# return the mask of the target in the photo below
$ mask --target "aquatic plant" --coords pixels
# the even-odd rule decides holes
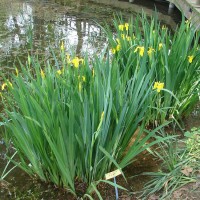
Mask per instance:
[[[150,132],[144,129],[145,114],[148,110],[151,97],[156,91],[152,90],[152,86],[151,79],[153,70],[149,70],[145,75],[144,71],[146,66],[144,65],[130,77],[129,75],[130,66],[126,66],[126,71],[121,72],[118,62],[114,60],[111,63],[108,55],[105,59],[105,52],[99,58],[95,58],[89,62],[87,56],[83,59],[66,54],[65,48],[61,45],[60,53],[60,57],[56,57],[53,50],[51,55],[54,59],[53,65],[48,59],[46,63],[42,63],[36,56],[28,56],[28,61],[26,65],[22,64],[18,72],[12,75],[9,81],[4,78],[6,85],[2,91],[2,100],[4,104],[4,124],[7,136],[12,142],[17,151],[20,161],[15,161],[17,165],[31,175],[37,175],[42,181],[50,181],[57,185],[65,188],[75,195],[91,198],[91,193],[95,191],[99,199],[103,199],[97,189],[97,185],[101,182],[108,183],[123,189],[122,187],[104,179],[105,174],[115,169],[119,169],[123,176],[123,168],[132,162],[133,158],[144,150],[157,143],[167,138],[154,138],[157,129]],[[130,140],[138,128],[139,132],[134,143],[127,149]],[[75,185],[82,185],[81,192]],[[146,142],[153,138],[151,142]]]
[[[136,19],[131,19],[127,22],[123,21],[122,17],[116,17],[114,21],[115,32],[113,35],[113,30],[108,26],[104,29],[109,39],[111,54],[113,54],[113,59],[116,59],[120,65],[121,71],[126,70],[127,66],[133,70],[129,70],[129,78],[144,65],[146,66],[146,72],[154,68],[151,80],[157,82],[159,81],[164,83],[164,89],[152,99],[151,108],[149,115],[149,122],[156,124],[161,123],[170,118],[180,118],[189,114],[197,103],[199,102],[200,78],[200,61],[199,57],[200,55],[199,40],[200,32],[195,30],[195,28],[191,25],[190,21],[185,21],[183,16],[181,24],[177,26],[175,32],[172,32],[167,26],[162,26],[158,20],[156,15],[148,19],[144,13],[141,15],[137,15]]]

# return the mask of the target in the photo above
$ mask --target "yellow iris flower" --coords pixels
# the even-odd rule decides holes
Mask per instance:
[[[120,31],[123,31],[124,29],[124,25],[122,24],[121,23],[118,27]]]
[[[56,74],[57,73],[59,75],[63,74],[62,73],[62,71],[61,70],[57,70]]]
[[[116,51],[118,51],[122,48],[121,47],[119,43],[116,47]]]
[[[165,26],[164,24],[162,27],[162,30],[166,30],[167,28],[166,24]]]
[[[125,39],[125,35],[123,34],[121,34],[121,38],[124,40]]]
[[[125,23],[124,26],[126,30],[127,32],[129,28],[129,24],[127,23]]]
[[[139,46],[135,48],[137,49],[134,50],[134,53],[139,51],[139,55],[142,57],[144,54],[144,49],[145,51],[144,46]]]
[[[79,61],[80,61],[78,57],[74,57],[76,58],[72,59],[71,63],[73,64],[75,68],[78,68],[79,66]]]
[[[11,86],[9,87],[13,88],[13,86],[11,82],[10,81],[7,83],[3,83],[1,88],[3,92],[3,90],[4,90],[6,86]]]
[[[131,37],[130,36],[126,36],[127,41],[131,41]]]
[[[155,52],[155,51],[156,50],[151,47],[149,47],[149,50],[147,52],[150,57],[152,53]]]
[[[160,52],[161,48],[162,50],[163,44],[162,43],[159,43],[158,47]]]
[[[192,56],[188,56],[188,59],[189,63],[192,63],[194,58],[193,54]]]
[[[45,78],[45,74],[43,70],[41,69],[40,73],[42,78],[44,79]]]
[[[164,88],[164,83],[156,82],[155,81],[153,88],[154,89],[156,89],[158,93]]]
[[[1,89],[4,90],[7,85],[7,83],[3,83]]]

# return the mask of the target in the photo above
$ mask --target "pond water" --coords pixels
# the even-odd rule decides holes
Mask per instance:
[[[60,46],[61,40],[64,41],[67,48],[71,48],[78,54],[83,54],[87,50],[91,54],[95,53],[106,44],[103,38],[101,29],[97,25],[95,21],[99,22],[98,15],[101,12],[102,19],[109,18],[109,15],[112,15],[112,10],[108,8],[104,10],[99,7],[91,5],[90,8],[87,3],[81,3],[81,1],[72,1],[63,5],[54,1],[23,1],[19,0],[15,1],[9,0],[7,1],[3,0],[0,4],[0,57],[1,69],[8,68],[12,68],[17,58],[23,59],[23,57],[27,58],[27,50],[34,52],[48,54],[49,48],[47,47],[51,46],[56,49]]]
[[[97,23],[101,24],[104,22],[111,23],[113,18],[113,13],[121,10],[119,7],[114,9],[110,6],[106,6],[80,0],[75,1],[73,0],[41,0],[43,1],[35,0],[26,1],[20,0],[0,0],[0,62],[1,70],[8,68],[11,69],[18,58],[22,59],[27,57],[27,48],[33,52],[48,54],[49,46],[56,48],[60,47],[60,41],[63,40],[67,48],[71,48],[78,54],[83,54],[87,51],[90,54],[94,54],[103,48],[106,44],[105,38],[100,27]],[[163,21],[171,26],[174,26],[176,21],[180,19],[180,13],[176,11],[171,17],[166,14],[168,7],[166,4],[156,3],[159,12],[160,12],[159,16]],[[154,9],[154,5],[155,1],[146,1],[135,1],[134,4],[129,4],[129,10],[133,10],[136,11],[138,4],[141,8],[143,2],[143,9],[149,14],[151,14],[149,8]],[[122,13],[125,15],[134,15],[135,13],[128,12],[127,9]],[[115,5],[123,7],[122,5],[126,5],[125,2],[116,2]]]
[[[19,59],[25,62],[28,54],[36,53],[48,55],[50,46],[58,50],[62,40],[69,51],[73,50],[78,55],[83,55],[87,51],[91,55],[96,54],[102,50],[106,45],[106,40],[100,26],[105,22],[112,23],[113,13],[120,11],[127,16],[134,15],[138,7],[143,7],[150,15],[154,8],[156,2],[161,20],[173,28],[180,19],[180,12],[176,9],[170,17],[167,13],[168,8],[166,4],[153,1],[142,1],[136,0],[133,4],[129,4],[129,9],[122,6],[124,2],[116,2],[115,6],[121,6],[113,9],[111,6],[78,0],[77,1],[53,0],[30,0],[26,1],[20,0],[0,0],[0,68],[1,72],[6,72],[13,69],[13,64],[17,65]],[[0,183],[0,199],[73,199],[70,195],[61,190],[56,188],[50,184],[44,184],[39,181],[32,179],[18,169],[14,169],[5,180],[9,183],[4,182]],[[0,175],[6,165],[5,156],[6,151],[2,139],[0,142]],[[141,168],[143,161],[139,162],[137,167],[132,171],[135,173],[140,173]],[[150,162],[149,166],[145,166],[145,170],[156,169],[155,163]],[[137,179],[136,189],[139,189],[145,180],[141,180],[140,184]],[[2,81],[0,76],[0,82]]]

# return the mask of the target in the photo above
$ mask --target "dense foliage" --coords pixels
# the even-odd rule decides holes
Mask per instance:
[[[142,16],[138,16],[133,20],[128,23],[124,23],[120,18],[115,20],[114,22],[116,33],[114,37],[111,30],[108,26],[105,30],[107,33],[111,47],[111,51],[115,59],[119,61],[121,69],[131,68],[129,76],[131,76],[142,67],[147,66],[144,71],[145,73],[153,70],[151,81],[154,82],[154,81],[162,83],[164,87],[163,91],[152,100],[151,105],[151,110],[149,114],[149,122],[157,124],[162,123],[170,118],[174,118],[179,119],[191,113],[195,105],[199,102],[200,78],[200,59],[199,61],[200,52],[199,41],[200,33],[192,27],[190,21],[185,21],[183,17],[181,25],[173,32],[164,25],[162,26],[155,16],[148,20],[144,13]]]
[[[173,36],[166,27],[161,28],[159,22],[152,18],[150,23],[144,15],[126,23],[115,20],[116,34],[112,33],[107,26],[106,32],[111,46],[112,55],[105,50],[100,56],[89,59],[86,55],[83,59],[66,53],[65,45],[61,43],[59,55],[55,56],[55,52],[51,50],[53,60],[48,60],[43,63],[35,56],[29,56],[26,64],[22,63],[9,80],[4,78],[5,82],[2,86],[1,98],[4,105],[3,123],[8,141],[12,141],[12,145],[15,147],[20,160],[15,163],[31,175],[37,174],[41,180],[50,181],[57,185],[65,188],[75,195],[92,198],[91,194],[94,190],[100,199],[102,198],[96,187],[100,182],[105,182],[115,186],[117,185],[104,179],[105,174],[115,169],[119,169],[123,175],[123,169],[140,153],[155,144],[169,139],[169,136],[155,137],[160,127],[152,131],[148,131],[144,128],[147,123],[163,124],[166,119],[180,117],[191,110],[198,101],[199,84],[199,54],[198,43],[199,35],[189,28],[189,24],[183,21]],[[80,194],[76,187],[77,182],[84,185],[85,190]],[[135,134],[135,139],[132,145],[128,145]],[[120,189],[125,189],[118,185]]]

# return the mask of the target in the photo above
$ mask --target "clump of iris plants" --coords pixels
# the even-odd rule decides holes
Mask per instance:
[[[152,17],[149,21],[144,13],[138,16],[134,19],[124,22],[121,17],[116,18],[113,22],[115,26],[115,32],[113,33],[108,25],[105,29],[109,39],[111,53],[113,57],[119,64],[122,71],[126,71],[126,67],[130,68],[129,73],[129,77],[142,68],[145,69],[144,74],[153,69],[151,80],[153,82],[161,82],[161,90],[157,90],[159,94],[158,94],[152,99],[151,106],[151,110],[149,113],[149,123],[157,124],[161,124],[165,121],[171,118],[181,119],[183,117],[188,115],[199,101],[199,89],[200,76],[199,72],[200,68],[199,59],[200,54],[199,39],[200,33],[196,31],[195,27],[191,26],[190,20],[185,21],[184,16],[181,23],[174,32],[164,25],[162,27],[156,16]]]
[[[153,91],[151,77],[154,70],[144,73],[145,68],[141,67],[131,78],[129,74],[128,66],[126,71],[121,71],[119,64],[114,60],[111,61],[109,56],[100,56],[89,60],[87,56],[82,58],[72,55],[67,52],[63,43],[61,43],[60,50],[60,54],[56,57],[53,51],[54,62],[49,60],[45,63],[41,63],[37,56],[28,56],[27,63],[22,65],[10,76],[9,80],[5,78],[2,87],[1,98],[4,105],[4,111],[5,115],[3,118],[7,142],[12,141],[13,146],[16,150],[20,161],[14,162],[31,176],[37,175],[42,180],[46,182],[52,182],[56,185],[65,188],[76,196],[92,198],[92,193],[95,192],[101,200],[102,198],[97,188],[98,184],[103,182],[117,187],[126,191],[126,189],[110,181],[105,179],[105,175],[110,172],[117,169],[125,179],[123,169],[134,160],[133,158],[149,147],[168,138],[154,138],[158,129],[150,132],[144,129],[145,114],[149,109],[149,103],[150,97],[162,89],[159,84],[155,85]],[[130,140],[136,132],[136,130],[139,130],[135,141],[127,151]],[[79,183],[83,184],[85,189],[82,193],[78,192],[76,187]]]

